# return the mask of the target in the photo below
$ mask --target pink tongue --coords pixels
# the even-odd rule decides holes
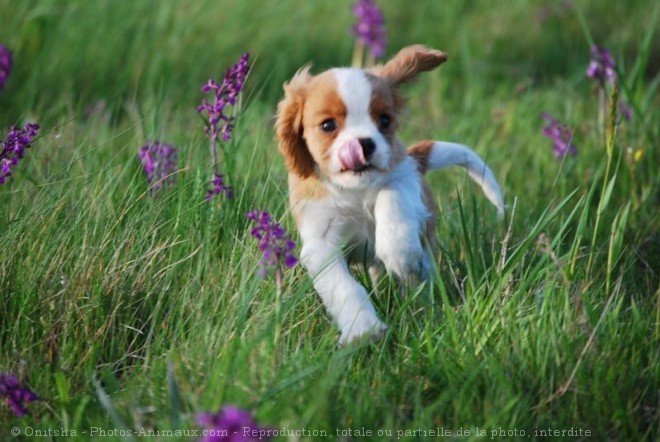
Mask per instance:
[[[343,170],[351,170],[356,171],[361,169],[368,165],[364,155],[362,147],[357,140],[351,140],[341,146],[338,153],[339,160]]]

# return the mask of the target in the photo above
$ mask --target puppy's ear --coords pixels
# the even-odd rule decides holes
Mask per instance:
[[[447,60],[447,56],[444,52],[426,47],[422,45],[413,45],[402,49],[390,60],[386,64],[374,67],[369,70],[372,74],[389,80],[394,86],[398,86],[404,83],[415,79],[419,73],[432,70]]]
[[[311,66],[306,66],[297,72],[290,82],[284,84],[285,97],[278,105],[278,111],[275,127],[280,151],[284,157],[287,167],[291,171],[304,178],[313,174],[315,170],[315,164],[303,137],[303,126],[302,119],[307,85],[312,77],[309,71]]]

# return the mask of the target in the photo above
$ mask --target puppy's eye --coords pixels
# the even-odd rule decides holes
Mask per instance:
[[[388,129],[391,125],[391,117],[386,114],[382,114],[378,116],[378,125],[380,129],[384,130]]]
[[[337,124],[335,120],[336,119],[330,118],[323,121],[320,126],[322,131],[329,133],[335,131],[337,128]]]

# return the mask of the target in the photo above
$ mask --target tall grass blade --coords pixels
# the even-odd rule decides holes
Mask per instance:
[[[107,394],[98,380],[94,377],[93,382],[99,402],[110,418],[113,424],[122,434],[121,439],[125,442],[134,442],[137,440],[133,437],[128,435],[133,433],[132,432],[116,410],[110,398]]]

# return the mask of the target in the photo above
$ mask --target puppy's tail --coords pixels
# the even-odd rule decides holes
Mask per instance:
[[[466,146],[456,143],[436,141],[422,141],[408,148],[408,153],[417,161],[419,169],[423,175],[429,170],[439,169],[456,165],[464,167],[472,179],[480,185],[486,196],[496,207],[498,211],[498,218],[502,219],[505,209],[501,189],[492,171],[475,152]]]

